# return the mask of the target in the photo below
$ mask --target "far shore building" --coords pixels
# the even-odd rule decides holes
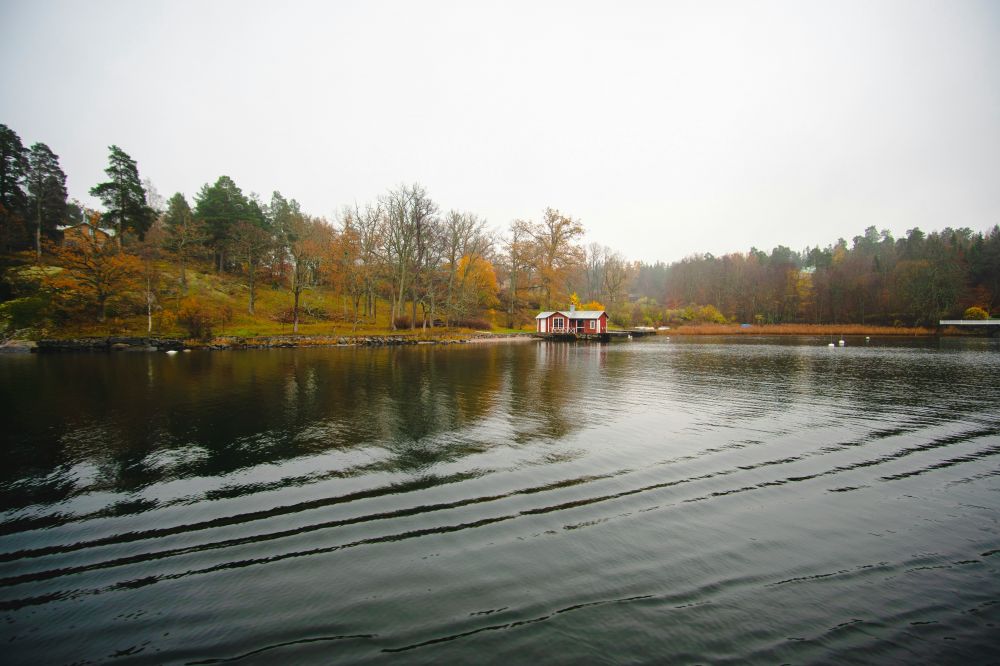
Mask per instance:
[[[574,305],[567,311],[548,311],[539,313],[536,317],[536,333],[564,333],[591,334],[595,335],[607,333],[608,314],[603,310],[576,310]]]
[[[97,227],[86,222],[76,224],[57,228],[62,234],[62,245],[79,245],[87,241],[96,242],[97,245],[102,246],[112,238],[112,234],[108,231]]]

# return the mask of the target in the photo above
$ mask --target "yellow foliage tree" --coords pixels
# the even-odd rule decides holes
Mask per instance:
[[[498,283],[493,265],[487,260],[481,257],[475,257],[463,256],[459,263],[458,273],[461,277],[459,302],[462,310],[467,314],[473,310],[497,307],[500,303],[497,297],[498,291]]]

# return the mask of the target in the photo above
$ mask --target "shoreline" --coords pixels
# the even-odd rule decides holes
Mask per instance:
[[[466,334],[443,334],[439,336],[422,336],[406,334],[360,335],[350,336],[298,334],[259,336],[221,336],[205,341],[166,337],[108,336],[42,339],[38,341],[15,339],[0,344],[0,353],[139,352],[173,352],[198,350],[221,351],[227,350],[326,347],[364,347],[509,343],[541,340],[534,332],[500,333],[479,332]],[[974,334],[949,328],[937,329],[922,327],[891,327],[852,325],[808,325],[780,324],[743,327],[736,325],[693,325],[656,331],[654,337],[739,336],[765,337],[769,336],[912,337],[967,337]]]
[[[467,335],[451,335],[436,337],[421,337],[409,335],[377,335],[343,336],[306,335],[250,336],[246,337],[220,336],[207,341],[186,340],[177,338],[126,336],[81,337],[75,338],[30,340],[10,340],[0,346],[0,353],[69,353],[76,352],[99,353],[126,352],[172,352],[202,350],[215,351],[250,349],[270,349],[324,347],[372,347],[397,346],[475,344],[486,344],[504,342],[524,342],[538,340],[532,333],[478,333]]]

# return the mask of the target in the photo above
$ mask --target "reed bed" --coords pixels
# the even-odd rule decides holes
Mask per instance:
[[[856,324],[780,324],[743,326],[728,324],[691,324],[659,332],[665,335],[765,335],[848,336],[931,336],[937,334],[935,329],[923,327],[908,327],[876,326]]]

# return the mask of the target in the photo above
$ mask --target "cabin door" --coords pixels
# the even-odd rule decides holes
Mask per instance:
[[[546,328],[547,320],[545,319],[541,319],[540,322],[540,332],[544,333],[546,332]]]

